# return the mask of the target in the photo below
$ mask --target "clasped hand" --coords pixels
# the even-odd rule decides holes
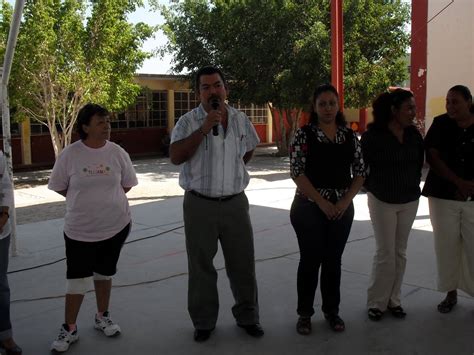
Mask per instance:
[[[335,203],[335,204],[325,199],[324,199],[319,203],[318,204],[319,208],[323,211],[328,219],[333,220],[340,220],[349,206],[350,202],[343,198]]]

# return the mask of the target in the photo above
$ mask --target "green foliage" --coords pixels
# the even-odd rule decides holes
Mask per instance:
[[[220,66],[231,80],[230,100],[260,104],[268,102],[281,112],[293,109],[300,110],[307,107],[309,99],[316,85],[330,81],[330,2],[326,0],[184,0],[174,1],[168,7],[156,5],[167,20],[162,28],[170,41],[163,51],[174,54],[173,70],[193,74],[200,66],[212,64]],[[345,68],[345,95],[346,107],[366,107],[377,94],[403,81],[407,74],[404,59],[410,36],[403,29],[409,19],[409,6],[398,0],[388,2],[384,0],[344,0]],[[294,131],[295,122],[288,122]]]
[[[166,20],[163,29],[169,40],[166,51],[174,54],[174,71],[194,73],[202,65],[212,64],[221,66],[233,81],[233,98],[256,103],[271,102],[276,106],[284,108],[297,108],[305,106],[315,85],[330,80],[330,6],[327,0],[259,0],[209,0],[173,1],[169,7],[155,5],[160,9]],[[389,2],[382,0],[344,0],[345,71],[346,101],[353,107],[365,107],[377,93],[404,80],[406,75],[404,59],[410,36],[403,30],[409,18],[409,5],[397,0]]]
[[[26,2],[15,55],[9,87],[11,104],[16,109],[17,115],[25,115],[48,126],[56,155],[69,143],[78,110],[84,103],[91,102],[101,104],[113,111],[121,110],[133,103],[140,89],[133,81],[133,75],[149,54],[140,49],[142,43],[153,34],[154,28],[142,23],[134,25],[127,22],[127,15],[143,3],[139,0],[36,0]],[[0,27],[2,31],[2,47],[7,43],[3,33],[8,30],[12,10],[3,4]]]
[[[0,15],[0,56],[3,58],[5,54],[7,40],[9,32],[9,25],[11,22],[13,12],[13,8],[9,3],[4,0],[2,0],[0,6],[1,6]]]
[[[350,107],[365,107],[369,105],[376,95],[384,91],[390,86],[398,85],[406,79],[407,75],[405,55],[409,42],[409,35],[403,30],[410,16],[409,5],[398,0],[388,2],[384,0],[353,0],[344,2],[345,70],[345,89],[346,105]]]

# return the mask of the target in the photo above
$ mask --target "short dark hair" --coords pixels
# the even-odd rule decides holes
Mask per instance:
[[[472,101],[472,95],[468,87],[463,85],[455,85],[448,90],[448,92],[453,91],[454,91],[462,95],[466,101]]]
[[[199,92],[200,80],[201,76],[206,75],[219,74],[222,80],[225,87],[227,87],[227,83],[225,77],[223,73],[219,68],[212,66],[206,66],[201,68],[196,72],[195,77],[195,88],[196,92]]]
[[[81,108],[78,114],[76,124],[76,130],[79,135],[81,140],[86,140],[88,135],[83,129],[82,125],[89,125],[92,117],[95,115],[102,117],[108,116],[110,115],[109,111],[105,108],[97,104],[89,103]]]
[[[327,83],[318,86],[315,90],[312,97],[310,108],[310,122],[317,124],[319,119],[315,110],[315,103],[317,99],[322,93],[329,92],[333,93],[336,97],[339,102],[339,95],[336,89],[333,85]],[[336,124],[340,126],[345,126],[347,123],[343,114],[339,109],[336,115]]]
[[[387,129],[389,123],[393,118],[392,108],[399,109],[404,102],[414,96],[412,92],[404,89],[399,88],[391,92],[385,92],[381,94],[373,101],[372,106],[373,110],[372,114],[374,119],[372,123],[368,125],[369,129],[373,128],[378,129]]]

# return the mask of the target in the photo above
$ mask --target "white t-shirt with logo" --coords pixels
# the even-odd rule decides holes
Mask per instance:
[[[109,239],[118,233],[131,221],[131,217],[128,200],[123,188],[130,188],[138,184],[137,178],[128,153],[116,144],[108,141],[103,147],[95,149],[87,146],[80,140],[66,147],[59,156],[54,166],[48,185],[49,190],[62,191],[67,190],[66,199],[66,210],[64,232],[69,238],[80,241],[93,242]]]

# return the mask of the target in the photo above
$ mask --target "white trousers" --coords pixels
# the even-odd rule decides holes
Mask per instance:
[[[456,201],[429,197],[429,206],[431,223],[433,228],[435,250],[437,258],[438,280],[438,290],[444,292],[460,289],[474,297],[474,202],[466,201]]]
[[[367,308],[377,308],[382,311],[386,310],[388,306],[393,307],[400,306],[401,287],[406,265],[406,253],[408,237],[417,212],[419,200],[414,201],[402,204],[396,204],[386,203],[377,199],[373,194],[368,193],[368,206],[373,227],[376,244],[376,250],[373,261],[372,273],[367,295]]]

